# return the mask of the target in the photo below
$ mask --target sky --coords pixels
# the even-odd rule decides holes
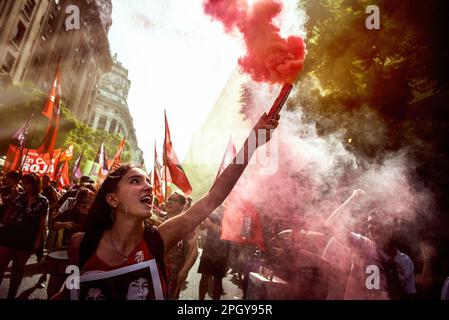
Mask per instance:
[[[164,134],[164,108],[167,113],[174,148],[180,160],[184,159],[189,147],[193,133],[203,124],[230,75],[236,67],[238,58],[244,53],[244,46],[238,38],[225,33],[221,23],[212,20],[204,14],[201,0],[112,0],[113,8],[112,16],[113,22],[109,32],[111,54],[117,53],[118,59],[129,72],[129,78],[131,82],[128,99],[128,106],[133,119],[139,146],[143,151],[147,168],[152,168],[154,141],[156,139],[160,161]]]

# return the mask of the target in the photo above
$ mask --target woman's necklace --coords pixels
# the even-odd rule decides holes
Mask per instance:
[[[113,241],[112,238],[111,231],[109,234],[109,238],[112,246],[117,253],[121,256],[124,262],[128,261],[128,256],[125,255],[118,250]]]

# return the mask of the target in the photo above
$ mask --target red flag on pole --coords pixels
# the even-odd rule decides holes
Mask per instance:
[[[184,171],[183,168],[178,159],[173,148],[167,118],[164,111],[165,121],[165,136],[163,150],[163,163],[167,168],[169,172],[171,178],[171,182],[174,184],[186,194],[190,194],[192,192],[192,188]]]
[[[224,202],[225,209],[222,224],[221,239],[241,243],[252,243],[258,246],[261,250],[265,250],[262,227],[255,206],[249,201],[242,198],[238,190],[234,190]],[[219,177],[226,168],[234,159],[236,155],[236,149],[232,141],[232,138],[230,138],[220,166],[217,173],[215,180]]]
[[[38,149],[39,154],[49,153],[51,157],[53,154],[55,145],[59,126],[60,116],[60,110],[61,90],[59,68],[58,64],[53,87],[50,94],[47,100],[42,112],[45,116],[49,118],[49,122],[45,136],[43,141],[41,145]]]
[[[155,141],[154,150],[154,167],[151,174],[153,190],[153,195],[159,202],[159,204],[164,202],[164,197],[162,189],[161,164],[159,163],[156,149],[156,143]]]
[[[261,250],[265,250],[263,235],[263,229],[255,206],[250,202],[240,197],[239,192],[233,192],[225,201],[225,209],[222,224],[221,239],[241,243],[251,243],[257,245]]]
[[[59,189],[62,189],[67,187],[70,186],[69,169],[69,167],[68,160],[65,160],[65,161],[61,167],[60,167],[58,175],[57,184]]]
[[[70,144],[67,148],[61,155],[59,159],[59,161],[63,161],[70,160],[73,158],[73,151],[74,147],[73,144]]]
[[[126,138],[124,137],[121,141],[119,145],[116,153],[113,159],[110,169],[110,171],[112,171],[116,169],[120,166],[121,162],[121,157],[124,150]]]
[[[56,71],[55,78],[51,89],[49,93],[49,95],[43,107],[42,114],[48,118],[51,119],[52,116],[54,112],[54,107],[59,108],[59,105],[61,96],[60,75],[60,67],[59,62],[56,69]]]

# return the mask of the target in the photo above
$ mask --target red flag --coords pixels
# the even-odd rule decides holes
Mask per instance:
[[[11,171],[20,170],[21,165],[22,161],[22,153],[18,147],[14,145],[10,144],[9,144],[6,157],[5,163],[3,169],[5,173],[7,173]]]
[[[224,240],[228,240],[241,243],[252,243],[257,245],[261,250],[265,250],[262,228],[255,206],[249,201],[242,198],[238,190],[234,190],[224,202],[225,209],[222,224],[222,229],[221,238]],[[232,138],[230,138],[220,166],[216,176],[215,182],[225,169],[234,159],[236,155],[236,149],[232,141]]]
[[[121,157],[124,150],[126,138],[124,137],[121,141],[119,145],[116,153],[113,159],[112,163],[110,167],[110,171],[112,171],[116,169],[120,166],[121,162]]]
[[[60,109],[61,91],[59,69],[59,65],[58,65],[52,91],[51,92],[44,106],[43,113],[45,116],[49,117],[49,122],[45,136],[43,141],[41,145],[38,149],[39,154],[49,153],[51,157],[53,154],[55,145],[59,126],[60,116]]]
[[[152,171],[151,175],[153,190],[153,196],[158,199],[159,203],[163,203],[164,201],[164,196],[162,190],[161,166],[158,160],[158,158],[156,148],[156,143],[155,141],[154,150],[154,167]]]
[[[74,147],[73,144],[70,144],[64,152],[60,154],[59,160],[60,162],[72,159],[73,157],[73,151]]]
[[[61,167],[60,168],[58,174],[57,184],[59,189],[62,189],[67,187],[70,186],[69,169],[69,167],[68,160],[65,160],[65,161]]]
[[[224,214],[222,224],[221,239],[241,243],[251,243],[257,245],[261,250],[265,250],[262,227],[256,208],[252,203],[240,197],[238,192],[233,192],[226,200]]]
[[[192,188],[184,171],[174,151],[172,143],[168,124],[166,115],[164,112],[165,120],[165,135],[163,153],[163,162],[167,167],[173,184],[174,184],[186,194],[190,194],[192,192]]]
[[[56,69],[56,71],[55,78],[53,84],[53,85],[49,93],[49,95],[43,107],[42,114],[48,118],[50,119],[52,116],[54,112],[54,107],[59,108],[59,105],[61,96],[60,75],[60,67],[59,62]]]

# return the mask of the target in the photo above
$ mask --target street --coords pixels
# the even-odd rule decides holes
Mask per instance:
[[[43,263],[37,263],[36,256],[33,254],[28,261],[25,270],[25,274],[17,295],[17,299],[21,300],[30,299],[48,299],[47,292],[48,282],[50,275],[47,275],[43,281],[39,282],[40,278],[43,277],[44,270]],[[198,287],[201,276],[197,271],[201,254],[201,249],[199,249],[199,254],[195,263],[190,271],[184,287],[180,294],[180,300],[198,300]],[[225,278],[223,280],[223,285],[224,293],[221,298],[223,300],[237,300],[242,299],[242,291],[232,280],[234,275],[227,273]],[[9,285],[10,273],[10,265],[5,273],[4,278],[0,286],[0,299],[6,299]],[[211,300],[210,296],[206,294],[206,300]],[[45,287],[38,284],[42,283]]]

